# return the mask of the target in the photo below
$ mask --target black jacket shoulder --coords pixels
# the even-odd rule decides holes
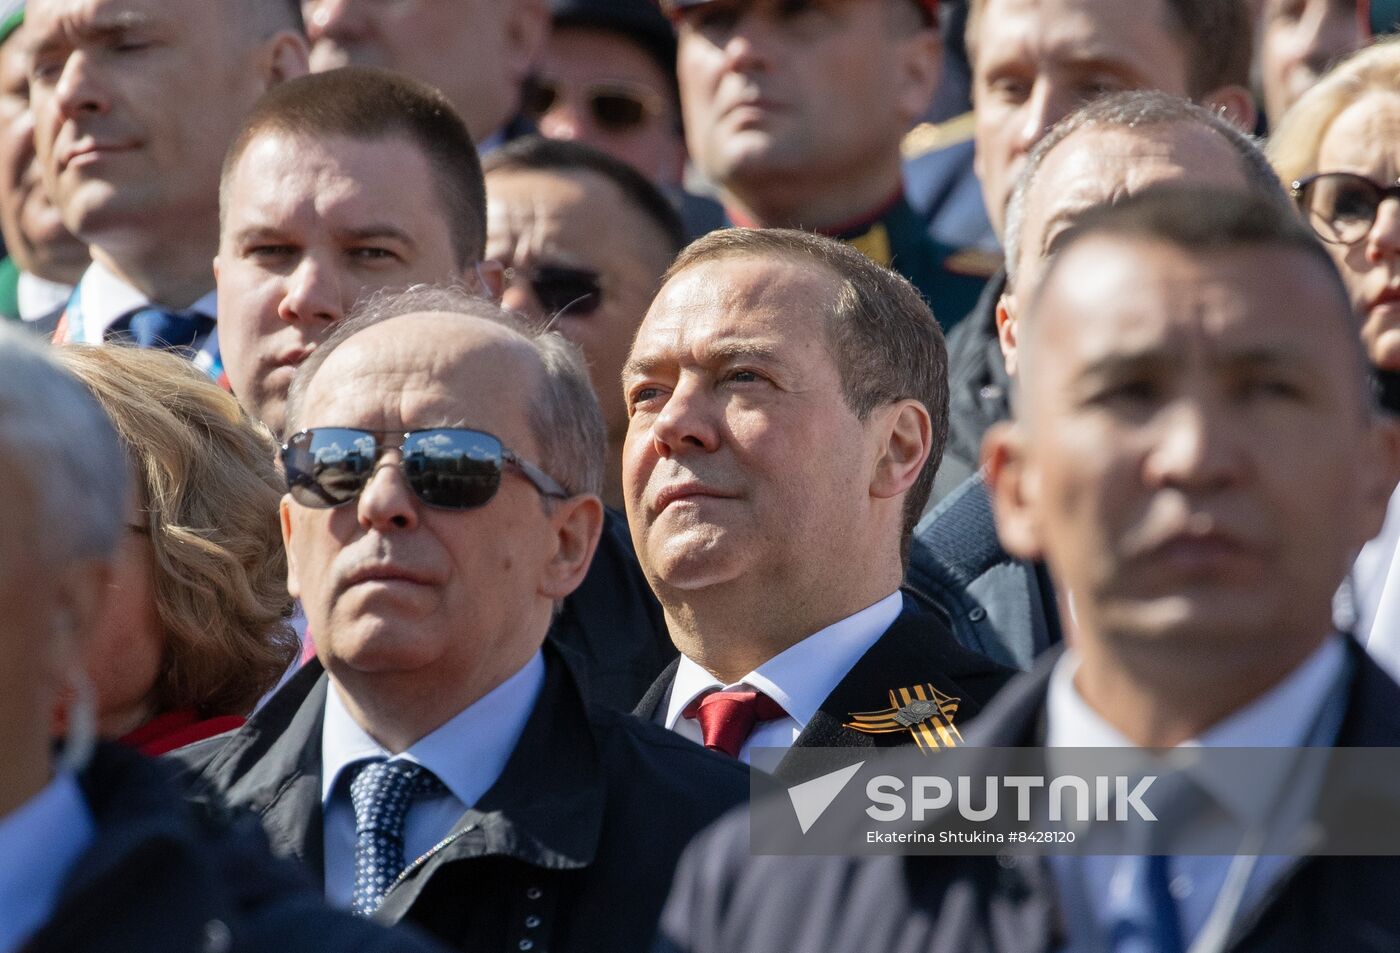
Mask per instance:
[[[181,802],[171,785],[172,766],[151,761],[112,745],[101,745],[80,783],[96,825],[96,840],[78,861],[51,919],[24,947],[25,953],[120,951],[159,953],[283,951],[439,951],[443,949],[412,930],[391,930],[327,908],[307,879],[291,865],[274,859],[256,825],[219,812],[200,810]]]

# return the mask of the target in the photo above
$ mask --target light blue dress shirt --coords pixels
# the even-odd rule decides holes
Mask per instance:
[[[1346,648],[1341,636],[1332,636],[1272,690],[1184,745],[1229,748],[1296,747],[1311,744],[1330,744],[1335,738],[1335,724],[1326,740],[1310,738],[1333,686],[1338,682],[1346,662]],[[1128,747],[1133,744],[1087,704],[1072,682],[1080,660],[1068,650],[1053,670],[1047,699],[1047,743],[1049,747]],[[1123,856],[1052,856],[1051,867],[1071,922],[1082,922],[1087,915],[1103,929],[1107,919],[1106,904],[1125,869]],[[1189,946],[1205,924],[1219,896],[1234,858],[1227,856],[1180,856],[1172,858],[1171,891],[1178,904],[1184,942]],[[1259,777],[1248,799],[1234,786],[1212,786],[1208,777],[1195,779],[1246,827],[1272,804],[1289,778],[1285,771],[1273,777]],[[1259,856],[1249,876],[1239,912],[1243,915],[1285,871],[1293,858],[1274,855]],[[1093,909],[1075,909],[1084,901]]]
[[[96,838],[95,822],[74,776],[64,771],[34,797],[9,815],[0,819],[0,953],[12,953],[50,919],[74,864]]]
[[[334,682],[328,689],[322,731],[322,784],[326,898],[334,906],[349,909],[355,878],[355,818],[347,781],[340,780],[354,764],[373,759],[402,759],[423,765],[441,779],[448,793],[416,800],[410,808],[404,825],[405,859],[410,863],[436,845],[498,780],[517,745],[542,690],[546,665],[539,651],[520,670],[476,702],[397,756],[392,756],[356,723],[345,707]]]

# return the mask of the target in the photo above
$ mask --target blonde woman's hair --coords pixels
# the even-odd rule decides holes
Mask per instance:
[[[1267,153],[1285,187],[1304,176],[1320,171],[1317,164],[1321,144],[1329,128],[1342,112],[1368,92],[1385,91],[1400,94],[1400,36],[1378,42],[1353,54],[1341,62],[1299,98],[1283,116],[1268,142]]]
[[[237,402],[184,359],[164,352],[115,346],[70,345],[57,349],[59,361],[87,386],[112,421],[131,464],[153,545],[155,601],[166,644],[154,700],[157,714],[191,706],[203,717],[248,713],[295,659],[298,639],[288,620],[294,604],[286,589],[286,563],[277,510],[283,487],[274,464],[275,445],[268,430],[245,414]]]

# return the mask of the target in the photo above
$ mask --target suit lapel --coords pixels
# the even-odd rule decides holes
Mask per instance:
[[[661,707],[667,700],[679,666],[680,659],[678,655],[667,666],[655,680],[632,712],[633,715],[646,722],[654,722]]]
[[[940,691],[960,700],[955,725],[980,710],[981,689],[970,691],[959,679],[968,677],[968,687],[993,677],[999,685],[1004,678],[993,663],[953,645],[951,652],[944,643],[953,640],[936,616],[906,609],[851,669],[822,704],[795,741],[793,747],[887,747],[913,744],[910,732],[871,734],[847,727],[854,714],[889,709],[891,691],[931,683]]]

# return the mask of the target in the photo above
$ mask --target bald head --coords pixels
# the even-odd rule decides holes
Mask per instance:
[[[345,415],[352,410],[422,423],[425,414],[447,418],[434,423],[488,429],[509,444],[508,434],[490,430],[489,417],[524,423],[521,446],[536,449],[541,464],[571,493],[597,493],[601,487],[605,438],[601,413],[579,350],[556,333],[544,333],[523,324],[496,305],[457,287],[417,286],[405,292],[383,293],[369,299],[336,328],[299,368],[290,387],[287,406],[287,433],[336,421],[310,419],[313,402],[321,415],[329,405]],[[430,392],[434,395],[428,407],[414,405]],[[438,386],[445,381],[463,386]]]

